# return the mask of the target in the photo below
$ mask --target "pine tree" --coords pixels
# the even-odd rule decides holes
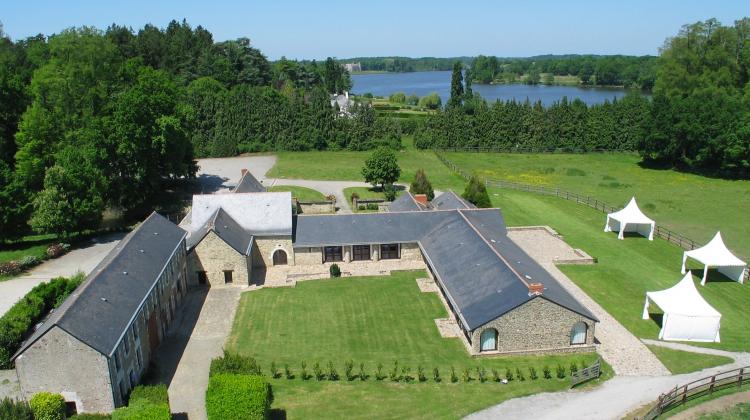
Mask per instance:
[[[411,184],[410,189],[411,194],[425,194],[431,202],[434,198],[434,190],[423,169],[418,169],[416,172],[415,177]]]
[[[485,186],[478,177],[472,175],[472,177],[467,185],[462,197],[480,208],[487,208],[491,207],[490,199]]]
[[[462,103],[464,95],[463,79],[462,70],[462,64],[459,62],[455,62],[453,67],[451,83],[451,95],[448,104],[449,107],[459,107]]]

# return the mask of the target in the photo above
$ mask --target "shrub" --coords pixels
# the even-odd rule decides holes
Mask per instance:
[[[70,245],[61,243],[52,243],[47,249],[45,253],[48,258],[57,258],[62,255],[66,253],[69,249]]]
[[[411,382],[414,378],[411,374],[411,368],[407,367],[402,367],[402,377],[405,382]]]
[[[480,382],[483,383],[486,381],[486,369],[483,367],[479,367],[479,365],[476,369],[477,373],[477,376]]]
[[[511,381],[515,378],[514,377],[513,373],[510,368],[506,368],[505,377],[506,380],[510,382]]]
[[[347,381],[352,381],[354,378],[353,369],[354,365],[352,360],[349,360],[345,362],[345,376]]]
[[[66,416],[66,408],[64,398],[59,394],[54,394],[47,392],[41,392],[34,395],[29,402],[35,420],[65,420]]]
[[[319,364],[319,363],[316,362],[313,366],[313,372],[316,379],[316,380],[321,381],[325,378],[325,376]]]
[[[272,361],[270,367],[270,371],[273,378],[277,378],[281,376],[277,366],[276,365],[274,361]]]
[[[391,184],[385,184],[383,188],[383,192],[386,200],[389,201],[394,201],[396,197],[396,191],[395,187]]]
[[[41,263],[42,261],[39,257],[32,255],[28,255],[24,257],[18,262],[21,270],[26,270],[37,265]]]
[[[516,374],[515,372],[516,378],[520,381],[525,381],[525,377],[522,371],[518,368],[516,368]]]
[[[558,364],[556,370],[556,374],[557,378],[561,379],[565,378],[565,368],[561,365]]]
[[[9,276],[16,275],[22,271],[21,267],[19,263],[15,261],[8,261],[4,263],[0,263],[0,275],[4,275]]]
[[[148,386],[142,385],[136,386],[131,392],[129,399],[131,404],[138,401],[146,401],[153,404],[169,404],[169,400],[167,386],[163,384],[159,384],[157,385],[152,385]]]
[[[380,381],[384,379],[385,379],[385,375],[382,373],[383,367],[382,363],[378,363],[376,370],[376,380]]]
[[[412,182],[410,188],[410,192],[414,194],[425,194],[429,200],[434,200],[434,190],[423,169],[418,169],[415,174],[414,180]]]
[[[458,382],[458,378],[455,371],[454,367],[451,367],[451,374],[450,379],[452,383],[454,383]]]
[[[17,420],[32,420],[33,416],[32,411],[28,403],[22,400],[16,400],[6,397],[0,400],[0,419]]]
[[[406,102],[406,94],[403,92],[398,92],[391,94],[389,97],[389,102],[402,104]]]
[[[491,207],[491,202],[484,183],[476,176],[472,176],[461,197],[480,208],[487,208]]]
[[[209,420],[258,419],[268,419],[270,408],[272,400],[271,388],[264,377],[256,375],[218,374],[210,377],[206,397],[206,412]]]
[[[572,364],[571,362],[569,369],[571,376],[578,371],[578,368],[575,362],[573,362]]]
[[[133,401],[126,407],[122,407],[115,410],[112,414],[111,419],[114,420],[170,420],[171,418],[170,408],[168,404],[155,404],[151,403],[146,400],[140,400],[138,401]]]
[[[492,378],[494,382],[501,382],[502,378],[501,378],[499,373],[497,369],[496,368],[492,368]]]
[[[367,206],[363,204],[362,205],[358,205],[358,210],[367,210]]]
[[[331,278],[337,278],[341,276],[341,272],[340,267],[336,264],[335,263],[331,265],[329,270]]]
[[[535,380],[538,379],[538,375],[536,370],[534,367],[530,367],[528,368],[529,372],[529,376],[531,380]]]
[[[469,368],[465,368],[462,373],[462,381],[464,382],[468,382],[472,380]]]
[[[366,210],[378,210],[378,208],[379,208],[377,203],[368,203],[366,206]]]
[[[433,380],[437,383],[441,382],[441,378],[440,375],[439,370],[436,366],[434,369],[433,367]]]
[[[294,379],[294,376],[291,370],[287,364],[285,364],[284,369],[286,379]]]
[[[361,381],[365,381],[366,380],[368,376],[365,371],[364,363],[360,363],[360,367],[359,371],[358,376]]]
[[[394,366],[392,370],[389,375],[390,376],[390,380],[394,382],[398,382],[401,378],[400,373],[399,375],[398,361],[394,361]]]
[[[337,381],[339,378],[339,376],[336,369],[335,369],[334,365],[330,360],[328,363],[328,379],[331,381]]]
[[[543,371],[543,377],[546,379],[551,379],[551,371],[549,367],[550,366],[544,366]]]
[[[419,382],[425,382],[427,379],[424,372],[424,368],[422,366],[418,366],[417,371],[417,377]]]
[[[336,196],[333,194],[328,194],[330,195],[326,195],[326,200],[329,201],[336,202]]]
[[[306,362],[303,361],[301,364],[301,372],[300,374],[302,379],[304,380],[308,380],[309,378],[309,376],[307,370],[306,371],[307,366]]]
[[[210,375],[226,373],[231,374],[262,375],[262,370],[260,366],[254,358],[233,353],[224,350],[222,357],[213,359],[210,366]]]

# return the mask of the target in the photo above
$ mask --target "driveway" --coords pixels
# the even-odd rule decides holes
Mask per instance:
[[[246,289],[235,287],[214,287],[209,290],[205,289],[194,289],[187,294],[177,317],[171,327],[167,338],[160,347],[154,359],[154,363],[158,368],[157,374],[159,381],[168,384],[168,388],[171,410],[176,414],[175,418],[186,418],[192,420],[203,420],[207,418],[205,408],[205,394],[208,384],[209,369],[211,360],[221,355],[226,339],[230,332],[241,292]]]
[[[45,261],[28,272],[14,278],[0,282],[0,316],[6,313],[8,309],[35,286],[41,283],[60,276],[69,277],[79,272],[86,274],[90,273],[96,266],[125,235],[125,233],[114,233],[95,238],[88,241],[59,258]]]

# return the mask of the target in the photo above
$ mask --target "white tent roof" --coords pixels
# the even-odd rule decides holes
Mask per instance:
[[[622,223],[645,224],[655,224],[654,220],[647,217],[639,208],[634,197],[632,197],[630,201],[623,209],[609,214],[609,217],[614,219]]]
[[[719,317],[722,315],[708,303],[700,294],[696,288],[693,281],[691,272],[687,272],[680,282],[668,289],[652,292],[647,292],[647,296],[652,302],[656,304],[666,313],[671,315],[700,316],[706,316]]]
[[[717,232],[713,239],[703,247],[688,251],[685,251],[685,256],[692,258],[708,266],[746,266],[746,263],[737,257],[727,248],[722,239],[720,232]]]

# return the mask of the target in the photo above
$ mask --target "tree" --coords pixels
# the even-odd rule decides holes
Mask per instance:
[[[402,104],[406,102],[406,97],[405,93],[401,92],[397,92],[392,94],[389,96],[389,102]]]
[[[451,83],[451,93],[450,98],[448,102],[448,107],[459,107],[462,103],[464,96],[463,78],[462,71],[462,64],[459,62],[455,62],[452,72]]]
[[[0,242],[19,238],[28,231],[27,219],[31,210],[28,194],[22,183],[15,179],[14,175],[10,167],[4,160],[0,159]]]
[[[366,182],[370,183],[374,186],[383,188],[387,185],[391,185],[397,181],[401,173],[401,169],[398,165],[397,158],[393,150],[384,147],[380,147],[373,152],[369,158],[365,161],[365,165],[362,169],[362,174]]]
[[[469,181],[462,196],[465,199],[480,208],[489,208],[492,206],[485,185],[478,177],[472,176]]]
[[[410,188],[410,192],[414,194],[425,194],[431,202],[434,198],[435,194],[432,186],[425,173],[421,168],[416,171],[414,180],[412,182]]]
[[[419,106],[423,108],[432,109],[432,110],[439,109],[442,105],[442,100],[437,92],[432,92],[432,93],[419,99]]]

